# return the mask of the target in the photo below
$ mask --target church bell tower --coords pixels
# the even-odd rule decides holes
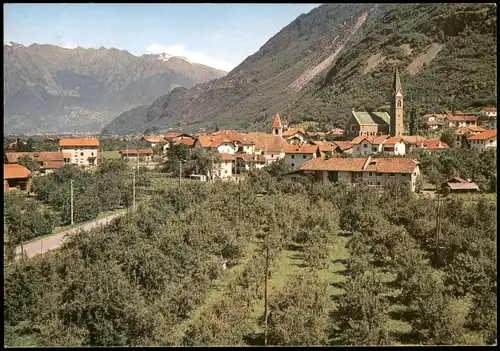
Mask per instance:
[[[390,132],[391,136],[402,136],[404,132],[404,97],[399,74],[397,66],[396,68],[392,86],[392,94],[390,114]]]

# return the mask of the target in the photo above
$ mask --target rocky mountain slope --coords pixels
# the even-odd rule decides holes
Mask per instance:
[[[6,43],[4,47],[4,126],[7,131],[30,131],[43,130],[76,131],[99,130],[120,113],[134,107],[152,103],[155,99],[179,86],[190,88],[197,84],[223,77],[226,72],[190,62],[184,58],[161,55],[145,55],[138,57],[122,50],[101,48],[97,49],[67,49],[56,46],[33,44],[27,47],[13,43]]]
[[[496,6],[491,4],[325,4],[297,18],[273,37],[256,52],[223,78],[188,89],[178,88],[154,101],[150,107],[128,111],[118,117],[104,129],[105,133],[125,133],[140,128],[155,127],[160,129],[182,127],[187,131],[202,127],[253,129],[266,128],[277,110],[284,119],[302,121],[307,120],[328,121],[342,128],[352,108],[376,109],[388,104],[391,77],[396,65],[400,67],[407,108],[415,107],[430,110],[449,108],[451,104],[457,108],[496,102]]]

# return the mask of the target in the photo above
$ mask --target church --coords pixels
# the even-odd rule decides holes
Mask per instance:
[[[374,112],[356,111],[353,109],[352,114],[346,125],[345,132],[345,136],[350,140],[358,136],[367,135],[384,135],[399,136],[403,135],[404,130],[403,117],[403,92],[400,80],[398,69],[396,68],[393,81],[392,88],[393,95],[391,100],[390,115],[386,112]]]

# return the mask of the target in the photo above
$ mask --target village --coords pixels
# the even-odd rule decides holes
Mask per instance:
[[[390,112],[370,112],[353,110],[344,130],[338,128],[328,131],[306,131],[307,125],[291,125],[281,120],[279,113],[274,116],[268,132],[239,133],[235,130],[221,130],[211,133],[196,133],[172,132],[165,135],[152,135],[116,137],[124,141],[139,140],[150,147],[139,149],[126,148],[118,151],[119,157],[128,161],[132,169],[142,166],[152,169],[167,160],[170,149],[182,145],[191,152],[198,149],[220,155],[217,162],[203,174],[192,173],[186,176],[194,180],[216,180],[233,181],[252,170],[257,170],[281,159],[291,170],[281,175],[283,179],[296,180],[299,176],[310,175],[321,181],[342,181],[352,185],[362,179],[372,186],[384,186],[391,182],[406,182],[414,193],[418,189],[419,179],[426,170],[421,168],[419,160],[406,157],[412,150],[419,149],[434,153],[451,147],[439,138],[441,130],[450,129],[454,131],[454,147],[482,152],[496,148],[496,107],[483,107],[477,115],[465,115],[460,111],[446,111],[442,113],[428,113],[423,116],[425,129],[434,133],[435,138],[428,138],[418,135],[409,135],[404,129],[404,94],[397,69],[394,74]],[[47,174],[67,164],[88,168],[97,166],[100,154],[98,137],[76,138],[52,136],[45,141],[58,145],[59,151],[51,152],[5,152],[4,163],[4,191],[19,188],[29,190],[31,172],[17,162],[23,155],[33,158],[40,166],[36,174]],[[457,173],[446,185],[454,192],[470,192],[480,189],[471,180],[463,179]]]

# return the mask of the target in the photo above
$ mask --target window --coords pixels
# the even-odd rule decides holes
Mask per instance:
[[[369,172],[369,176],[372,176],[372,172]]]
[[[402,105],[402,104],[401,100],[398,100],[397,103],[397,107],[401,107]]]
[[[294,155],[291,155],[291,159],[294,159]]]
[[[369,146],[366,144],[364,144],[363,147],[366,148]]]
[[[372,151],[375,152],[377,151],[377,148],[376,147],[372,147]]]
[[[377,185],[380,185],[380,182],[377,182]]]
[[[401,176],[404,177],[406,175],[402,173]]]
[[[92,151],[91,156],[94,156],[94,153]]]
[[[396,175],[394,173],[390,173],[391,178],[392,177]]]
[[[303,159],[306,159],[306,155],[303,155]]]
[[[293,163],[290,165],[293,167],[295,167],[295,164]]]
[[[274,155],[272,153],[271,157],[274,158]]]
[[[83,156],[85,154],[82,152],[81,151],[80,156]]]

